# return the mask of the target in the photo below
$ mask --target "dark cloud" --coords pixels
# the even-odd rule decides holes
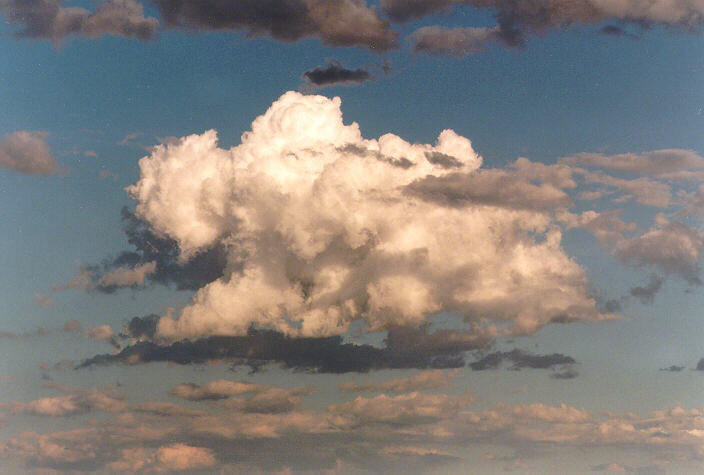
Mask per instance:
[[[514,370],[520,370],[525,368],[540,369],[550,369],[556,366],[577,364],[573,357],[557,353],[546,355],[540,355],[532,354],[520,349],[516,349],[506,352],[494,352],[484,356],[480,359],[469,364],[472,369],[477,371],[498,369],[505,359],[514,363],[509,369]],[[558,378],[566,379],[567,374],[563,369],[563,376],[551,376]]]
[[[704,358],[701,358],[698,363],[695,369],[698,371],[704,371]]]
[[[627,37],[633,39],[639,39],[639,37],[633,34],[618,26],[614,25],[606,25],[600,29],[600,32],[605,35],[610,36],[623,37]]]
[[[133,0],[110,0],[98,6],[94,13],[79,7],[61,7],[59,0],[0,0],[0,12],[11,25],[21,25],[21,29],[14,35],[18,37],[31,38],[45,38],[58,42],[70,35],[89,37],[99,37],[107,34],[138,38],[142,40],[148,40],[154,36],[160,23],[154,18],[145,18],[142,5]]]
[[[251,37],[268,36],[279,41],[292,42],[311,37],[318,37],[325,45],[366,47],[381,52],[397,47],[397,33],[392,31],[388,22],[380,18],[374,10],[367,7],[364,0],[240,0],[236,2],[229,0],[154,0],[168,26],[196,30],[243,30]]]
[[[490,342],[490,337],[470,332],[447,330],[438,330],[431,333],[426,329],[396,328],[388,332],[383,348],[365,344],[344,343],[342,336],[297,338],[289,337],[275,331],[250,329],[246,336],[216,336],[193,341],[185,340],[166,345],[160,345],[152,341],[141,341],[126,347],[117,354],[98,355],[82,362],[78,368],[119,363],[135,364],[160,361],[182,364],[199,364],[216,359],[230,360],[234,366],[249,365],[253,370],[270,363],[279,364],[286,368],[324,373],[364,372],[389,368],[456,368],[465,366],[464,352],[484,347]],[[155,333],[157,318],[149,317],[133,319],[127,327],[131,337],[147,337]]]
[[[45,132],[29,131],[18,131],[11,134],[6,134],[0,141],[0,168],[6,168],[20,173],[44,175],[52,175],[57,173],[61,170],[44,139],[49,135]],[[2,8],[2,4],[0,0],[0,9]]]
[[[655,296],[662,286],[664,279],[656,274],[652,274],[649,279],[648,283],[643,286],[637,286],[630,289],[630,295],[638,299],[644,305],[653,303]]]
[[[122,211],[122,219],[125,233],[130,243],[136,250],[123,252],[113,259],[105,260],[100,267],[96,266],[87,269],[101,277],[109,276],[111,271],[126,267],[134,269],[155,263],[155,269],[143,277],[149,282],[165,285],[175,285],[178,290],[196,290],[222,276],[227,263],[227,254],[224,245],[218,244],[195,255],[186,262],[180,262],[178,258],[179,254],[178,244],[175,240],[157,235],[150,229],[148,224],[138,218],[135,214],[125,207]],[[96,277],[96,290],[108,293],[114,292],[118,287],[114,285],[99,285],[105,280]]]
[[[328,62],[326,66],[320,66],[304,72],[303,76],[309,84],[317,86],[343,85],[360,84],[374,79],[374,77],[368,70],[363,68],[351,69],[347,69],[338,62],[333,60]]]
[[[459,2],[456,0],[382,0],[380,4],[383,10],[390,19],[395,22],[405,22],[425,17],[425,16],[446,10]]]
[[[672,365],[666,368],[661,368],[660,371],[675,372],[679,372],[685,369],[685,367],[684,366]]]
[[[550,374],[550,377],[554,379],[573,379],[579,376],[579,372],[572,365],[568,365],[560,370]]]

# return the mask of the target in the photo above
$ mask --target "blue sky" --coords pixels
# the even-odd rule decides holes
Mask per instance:
[[[414,2],[271,0],[269,10],[250,2],[190,2],[117,0],[94,2],[0,0],[0,221],[5,238],[0,243],[0,345],[0,466],[5,474],[54,469],[61,473],[282,471],[491,473],[606,472],[698,473],[704,458],[702,378],[701,255],[704,245],[704,109],[702,28],[704,7],[697,2],[537,2],[539,14],[522,2],[418,0]],[[315,84],[303,74],[318,68],[330,84]],[[400,12],[426,12],[405,23]]]

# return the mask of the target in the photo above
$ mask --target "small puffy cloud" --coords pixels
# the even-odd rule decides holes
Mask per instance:
[[[352,46],[368,48],[376,52],[383,52],[397,47],[397,33],[392,30],[388,22],[380,18],[374,9],[367,7],[365,0],[273,0],[265,1],[251,0],[235,2],[227,0],[155,0],[166,25],[173,28],[182,28],[199,31],[245,31],[249,37],[268,36],[278,41],[292,42],[311,37],[319,38],[324,44],[332,46]]]
[[[412,377],[396,379],[382,382],[369,382],[365,383],[349,382],[342,383],[339,387],[345,391],[379,391],[397,393],[401,393],[446,387],[453,381],[459,370],[446,371],[440,370],[432,370],[420,373]]]
[[[174,417],[191,417],[202,416],[206,414],[204,411],[195,410],[175,404],[163,402],[150,401],[133,406],[134,412],[149,414],[167,418]]]
[[[347,85],[360,84],[374,79],[374,77],[366,68],[349,69],[344,67],[337,61],[331,60],[324,66],[319,66],[313,69],[305,71],[302,75],[308,84],[315,86],[322,87],[334,85]]]
[[[164,316],[157,325],[157,336],[165,341],[246,334],[251,325],[260,325],[294,336],[317,337],[342,335],[358,320],[371,332],[426,324],[432,315],[444,310],[458,314],[476,330],[481,319],[490,319],[515,334],[529,334],[556,319],[599,320],[613,317],[598,312],[584,272],[561,248],[561,233],[552,221],[551,208],[571,203],[562,188],[573,186],[566,166],[541,167],[524,159],[516,162],[509,171],[481,170],[481,159],[467,139],[450,130],[443,131],[435,144],[412,144],[390,133],[375,140],[362,138],[357,124],[343,125],[339,99],[288,92],[278,100],[243,135],[241,144],[228,150],[219,148],[214,130],[182,138],[176,143],[157,146],[140,163],[140,180],[127,190],[137,204],[137,214],[154,232],[176,241],[182,263],[219,244],[226,246],[229,264],[221,277],[198,289],[192,303],[173,316]],[[436,183],[451,185],[460,203],[437,199]],[[514,184],[525,205],[513,195],[492,189],[498,184]],[[479,189],[476,196],[465,188],[471,185]]]
[[[61,171],[45,140],[47,136],[47,132],[18,131],[11,134],[6,134],[0,141],[0,167],[27,174],[50,175],[56,174]],[[0,3],[0,12],[2,7],[2,3]]]
[[[658,214],[653,227],[642,235],[619,242],[615,252],[616,256],[623,261],[636,266],[651,265],[665,273],[675,275],[692,284],[697,284],[701,282],[699,276],[700,271],[699,262],[704,244],[704,234],[697,230],[683,223],[669,220],[662,214]]]
[[[160,23],[154,18],[145,18],[142,5],[133,0],[109,0],[101,4],[92,12],[80,7],[62,7],[59,0],[1,0],[0,5],[0,12],[11,25],[18,25],[22,28],[14,34],[18,38],[44,38],[59,42],[71,35],[94,38],[106,35],[116,35],[147,40],[153,38]]]

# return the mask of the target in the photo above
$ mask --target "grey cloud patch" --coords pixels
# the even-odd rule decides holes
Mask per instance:
[[[660,371],[673,372],[680,372],[684,370],[686,368],[683,366],[676,365],[672,365],[670,366],[665,368],[661,368]]]
[[[151,230],[148,224],[136,217],[126,206],[122,211],[122,219],[124,230],[129,242],[136,250],[123,252],[111,259],[107,259],[99,266],[94,266],[89,269],[97,275],[97,283],[112,284],[119,275],[113,273],[119,268],[141,268],[143,276],[141,284],[145,281],[163,285],[173,285],[179,290],[196,290],[222,276],[227,263],[227,253],[224,244],[217,244],[196,254],[184,262],[178,260],[179,251],[177,242],[172,239],[160,236]],[[96,290],[108,293],[113,292],[118,288],[114,285],[97,285]],[[133,277],[139,277],[135,274],[129,274]]]
[[[577,378],[579,375],[579,373],[575,367],[571,365],[567,365],[569,366],[565,367],[558,371],[551,373],[550,377],[554,379],[562,379],[564,380]]]
[[[60,169],[45,140],[48,134],[46,132],[30,131],[18,131],[13,133],[5,135],[0,141],[0,167],[27,174],[47,175],[51,175],[59,173]]]
[[[342,147],[338,147],[340,151],[355,154],[359,156],[372,156],[378,160],[392,165],[401,168],[405,169],[413,167],[416,164],[404,157],[398,157],[398,158],[385,155],[377,151],[368,149],[354,144],[347,144]]]
[[[602,168],[624,173],[648,176],[663,179],[701,179],[704,171],[704,157],[699,156],[695,151],[683,149],[662,149],[640,153],[627,153],[611,155],[607,155],[592,153],[581,153],[560,159],[560,163],[590,167]]]
[[[304,72],[303,76],[308,83],[316,86],[323,87],[333,85],[345,85],[360,84],[374,79],[374,77],[368,70],[363,68],[351,69],[346,68],[336,61],[330,61],[324,66],[319,66],[313,69]]]
[[[696,368],[694,368],[698,371],[704,371],[704,358],[701,358],[698,362]]]
[[[438,152],[426,152],[425,155],[429,162],[440,166],[447,169],[450,168],[461,168],[464,164],[455,158],[449,155]]]
[[[572,365],[577,363],[572,357],[558,353],[546,355],[536,355],[519,349],[515,349],[507,352],[503,352],[499,351],[488,354],[476,361],[469,364],[471,369],[477,371],[498,369],[505,360],[512,362],[514,364],[508,369],[515,370],[520,370],[525,368],[536,369],[550,369],[557,366],[568,365]]]
[[[294,338],[275,331],[250,329],[246,336],[217,336],[190,341],[186,340],[163,346],[150,341],[141,341],[126,347],[118,353],[98,355],[83,361],[77,368],[121,363],[130,364],[154,362],[172,362],[180,364],[200,364],[210,360],[230,360],[234,366],[247,365],[254,371],[266,364],[279,364],[285,368],[323,373],[366,372],[372,370],[392,368],[459,368],[465,365],[464,352],[485,347],[490,341],[490,336],[466,331],[440,330],[430,333],[427,329],[397,328],[388,332],[385,347],[381,348],[366,344],[343,343],[342,336]],[[156,324],[155,319],[149,317],[133,321],[127,326],[135,328],[140,335],[154,334]]]
[[[659,213],[655,221],[655,226],[642,235],[619,243],[615,252],[616,256],[624,262],[635,266],[652,265],[669,274],[676,275],[691,284],[701,285],[699,262],[704,244],[704,234],[697,230],[683,223],[669,220]]]
[[[440,177],[430,176],[417,180],[406,187],[405,191],[414,196],[450,207],[462,207],[477,204],[482,204],[514,209],[544,210],[570,206],[572,202],[571,198],[560,188],[573,186],[569,183],[554,183],[549,177],[535,177],[522,170],[507,170],[491,169],[465,173],[454,173]]]
[[[228,0],[154,0],[168,26],[196,30],[243,30],[251,37],[268,36],[278,41],[292,42],[311,37],[318,37],[325,45],[366,47],[379,52],[397,48],[397,33],[392,30],[388,22],[380,18],[375,11],[367,6],[364,0],[243,0],[236,2]]]
[[[447,10],[452,6],[458,3],[458,0],[382,0],[380,3],[382,9],[391,20],[395,22],[405,22],[416,19],[422,18],[428,15]]]
[[[615,25],[606,25],[600,29],[600,32],[605,35],[609,36],[630,38],[635,40],[640,39],[638,36],[625,30],[625,29]]]
[[[153,38],[160,23],[154,18],[145,18],[142,5],[133,0],[110,0],[99,5],[94,12],[78,7],[61,7],[60,0],[0,0],[0,12],[11,25],[20,25],[21,29],[14,34],[18,38],[45,38],[58,42],[71,35],[87,37],[99,37],[105,35],[117,35],[147,40]]]
[[[653,303],[655,296],[662,286],[664,282],[663,278],[653,273],[650,277],[648,282],[643,286],[637,286],[630,289],[630,295],[638,299],[644,305]]]

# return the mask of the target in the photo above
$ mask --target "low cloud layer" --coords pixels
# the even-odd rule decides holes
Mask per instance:
[[[119,353],[98,355],[84,361],[77,367],[82,368],[101,365],[122,364],[136,364],[154,362],[170,362],[180,364],[201,364],[211,360],[227,360],[234,366],[247,365],[255,371],[263,365],[277,364],[285,368],[324,373],[366,372],[372,370],[395,368],[457,368],[465,365],[464,352],[485,347],[491,340],[492,334],[480,335],[467,331],[439,330],[431,332],[421,329],[400,328],[389,330],[384,348],[366,344],[344,343],[341,336],[323,337],[289,337],[276,331],[249,330],[248,335],[232,337],[211,337],[192,341],[188,340],[176,342],[169,345],[160,345],[150,341],[140,341],[124,348]],[[127,326],[145,337],[154,334],[159,317],[154,316],[134,319]]]
[[[21,26],[14,36],[28,38],[43,38],[58,42],[72,35],[87,37],[99,37],[105,35],[116,35],[147,40],[153,38],[159,25],[158,19],[145,17],[142,5],[134,0],[109,0],[101,4],[92,12],[80,7],[62,7],[60,0],[0,0],[0,12],[9,24]]]
[[[0,168],[6,168],[20,173],[42,175],[52,175],[58,173],[60,169],[45,140],[48,135],[44,132],[18,131],[13,133],[5,135],[0,141]]]

